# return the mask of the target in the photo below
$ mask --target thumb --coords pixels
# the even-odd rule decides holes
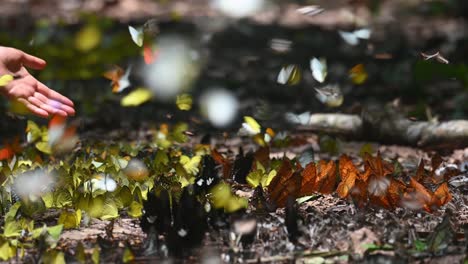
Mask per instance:
[[[42,59],[29,54],[23,52],[22,55],[21,60],[23,65],[29,68],[35,69],[39,70],[44,68],[46,65],[46,61],[45,61]]]

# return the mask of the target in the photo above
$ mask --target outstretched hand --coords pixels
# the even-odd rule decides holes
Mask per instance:
[[[12,100],[16,100],[22,103],[35,115],[46,118],[52,115],[68,116],[75,114],[74,105],[70,99],[51,89],[36,79],[27,71],[25,67],[40,70],[46,66],[46,62],[39,58],[23,52],[17,49],[6,47],[0,47],[0,76],[7,74],[11,75],[15,78],[4,86],[0,88],[0,93]]]

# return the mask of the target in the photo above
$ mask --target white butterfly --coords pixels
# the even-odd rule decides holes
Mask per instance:
[[[324,10],[325,9],[317,5],[308,5],[310,6],[306,6],[296,9],[296,11],[303,15],[309,16],[313,16],[323,12]]]
[[[357,30],[351,32],[339,31],[340,36],[344,39],[343,40],[350,45],[354,46],[358,44],[359,44],[360,39],[369,39],[371,34],[371,30],[366,28],[361,29]]]
[[[141,47],[143,46],[144,34],[142,29],[141,28],[137,29],[129,25],[128,27],[129,31],[130,34],[133,41],[137,46]]]
[[[322,83],[324,82],[327,75],[327,66],[326,61],[324,58],[320,58],[320,60],[314,57],[315,58],[312,58],[310,62],[310,66],[314,79],[319,82]]]
[[[284,67],[283,66],[279,73],[277,78],[277,82],[284,85],[295,81],[295,76],[293,76],[293,75],[298,73],[293,72],[298,70],[295,65],[288,65]]]
[[[99,174],[94,176],[91,180],[87,181],[84,183],[84,187],[85,191],[89,192],[97,190],[107,191],[108,192],[112,192],[117,188],[117,184],[116,182],[110,175],[106,174]]]
[[[301,166],[304,168],[310,163],[314,161],[314,151],[313,147],[310,147],[305,150],[299,155],[298,155],[297,159]]]
[[[330,107],[336,107],[340,106],[343,102],[344,101],[344,97],[339,86],[337,85],[327,85],[327,86],[320,88],[315,88],[316,92],[317,92],[316,96],[319,101],[325,104]]]
[[[309,123],[311,114],[310,111],[306,111],[306,112],[300,114],[296,114],[291,112],[287,112],[285,115],[285,119],[289,122],[293,124],[302,125],[306,125]]]

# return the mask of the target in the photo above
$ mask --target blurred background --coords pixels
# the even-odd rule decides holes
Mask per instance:
[[[467,119],[468,112],[468,68],[465,61],[468,56],[468,3],[464,0],[429,1],[425,0],[339,0],[333,1],[212,0],[2,0],[0,4],[0,44],[25,50],[48,61],[46,70],[34,73],[37,78],[75,101],[82,132],[94,134],[98,131],[145,128],[159,122],[187,122],[202,130],[233,131],[239,128],[243,115],[251,115],[267,126],[284,129],[286,122],[283,113],[324,112],[360,113],[363,107],[393,105],[401,115],[417,120],[440,120]],[[12,113],[1,117],[1,127],[13,135],[23,128],[25,121],[15,115],[7,101],[0,100],[2,112]],[[343,102],[332,107],[317,96],[316,89],[335,87],[343,94]],[[326,62],[325,81],[318,82],[311,62],[314,57]],[[123,99],[137,90],[130,99]]]

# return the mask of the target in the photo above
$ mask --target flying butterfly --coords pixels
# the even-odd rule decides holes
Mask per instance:
[[[144,33],[142,28],[138,28],[138,29],[133,27],[129,25],[128,27],[129,31],[130,34],[133,41],[137,46],[142,47],[143,45],[144,37]]]
[[[112,69],[104,73],[103,76],[108,79],[111,80],[112,92],[115,93],[119,93],[130,86],[131,84],[129,80],[129,76],[132,68],[132,66],[129,66],[125,72],[120,66],[114,65]]]
[[[317,15],[321,13],[326,9],[319,7],[321,6],[315,5],[307,5],[309,6],[304,6],[297,9],[296,8],[296,12],[297,12],[303,15],[311,17]]]
[[[319,101],[325,104],[330,107],[338,107],[343,103],[344,99],[343,95],[339,86],[337,85],[330,85],[320,88],[315,88],[316,92],[317,92],[316,97]]]
[[[159,51],[156,46],[151,45],[149,44],[145,44],[143,47],[143,54],[144,62],[147,64],[151,64],[155,62],[159,54]]]
[[[277,77],[277,81],[279,84],[286,85],[295,85],[299,83],[301,79],[301,73],[300,68],[296,65],[289,65],[282,67]]]
[[[311,114],[310,111],[307,111],[300,114],[296,114],[292,112],[288,112],[285,114],[285,118],[289,123],[299,125],[305,125],[309,124]]]
[[[263,129],[260,125],[253,117],[249,116],[244,116],[244,123],[242,123],[242,127],[239,129],[238,134],[240,136],[249,136],[253,137],[254,141],[261,146],[265,146],[268,142],[269,144],[275,136],[276,133],[270,128]]]
[[[327,69],[327,64],[325,59],[323,58],[318,59],[314,57],[310,61],[310,70],[311,68],[313,78],[320,83],[323,83],[328,74]]]
[[[15,154],[20,152],[22,148],[21,147],[19,141],[19,137],[17,136],[11,143],[6,141],[4,147],[0,149],[0,160],[8,160],[12,158]]]
[[[420,54],[424,59],[425,60],[430,60],[434,58],[440,63],[445,64],[449,64],[449,61],[440,54],[440,52],[437,52],[433,54],[428,54],[421,52]]]
[[[366,28],[362,28],[364,29],[359,29],[351,32],[341,31],[339,31],[340,36],[341,36],[346,43],[352,46],[354,46],[358,45],[361,39],[366,40],[364,39],[369,39],[371,34],[371,30]]]
[[[368,74],[363,64],[357,64],[349,70],[349,76],[352,82],[355,84],[359,85],[364,83],[368,78]]]
[[[52,151],[58,153],[63,153],[71,151],[75,146],[78,142],[79,138],[76,132],[77,126],[76,124],[67,125],[67,121],[66,117],[56,115],[49,121],[48,138],[48,143]]]

